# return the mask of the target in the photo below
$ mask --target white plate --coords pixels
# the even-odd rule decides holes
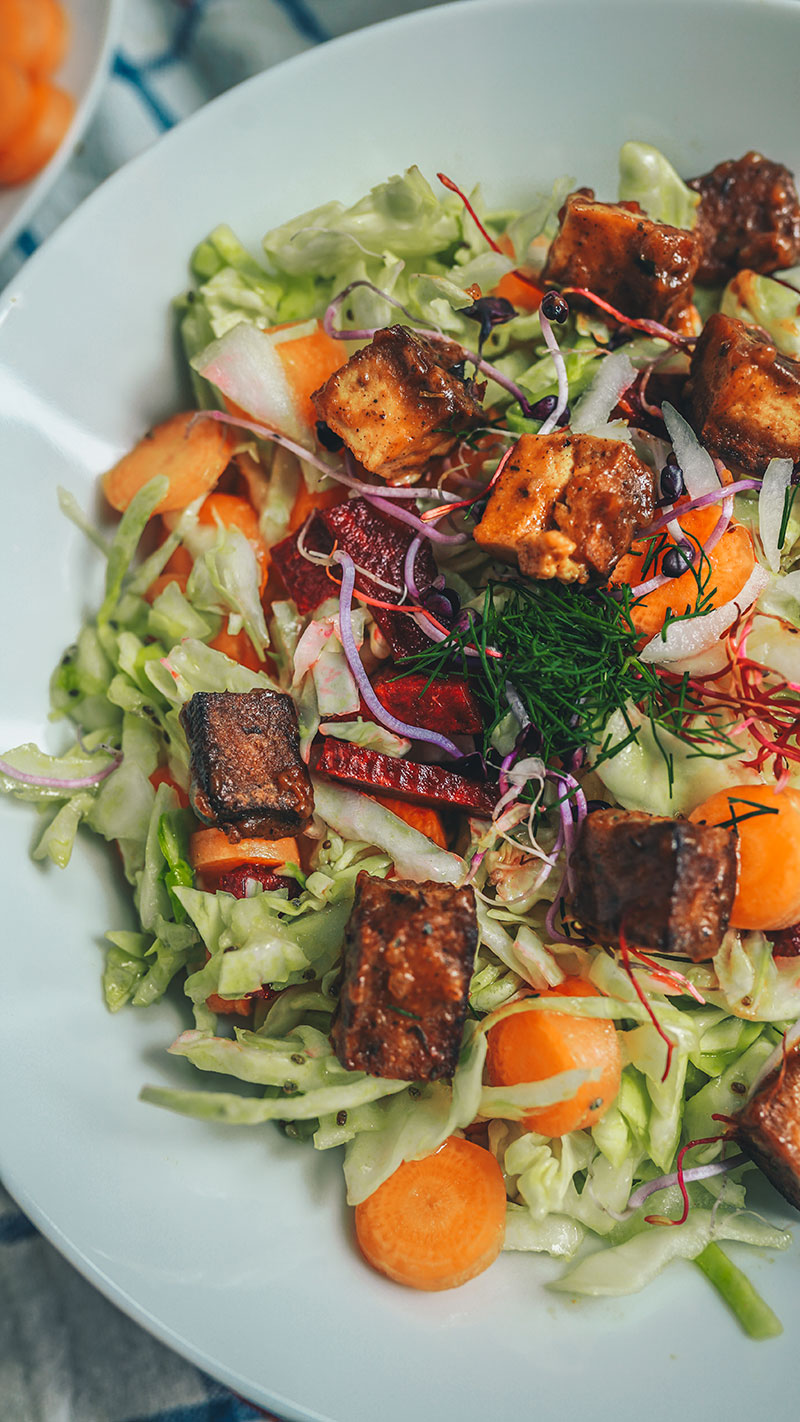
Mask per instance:
[[[162,1051],[181,1021],[174,1004],[111,1018],[101,1005],[99,942],[104,928],[127,922],[114,864],[100,846],[82,844],[67,874],[40,870],[26,858],[34,817],[18,804],[0,805],[4,926],[0,971],[0,1165],[10,1189],[48,1235],[102,1290],[166,1341],[249,1397],[292,1419],[362,1422],[569,1415],[627,1422],[697,1410],[707,1397],[720,1417],[795,1413],[798,1250],[774,1261],[748,1252],[747,1269],[787,1324],[782,1341],[750,1345],[691,1265],[677,1265],[641,1296],[621,1301],[575,1302],[543,1291],[554,1267],[546,1260],[510,1255],[461,1291],[425,1296],[392,1285],[368,1270],[356,1253],[337,1160],[291,1143],[271,1128],[235,1131],[178,1118],[137,1103],[142,1082],[189,1082],[191,1069]],[[800,169],[800,103],[796,76],[800,15],[797,4],[634,0],[464,1],[326,45],[246,84],[203,111],[97,192],[24,269],[0,333],[0,418],[5,428],[1,744],[46,735],[46,678],[99,582],[79,536],[55,512],[55,485],[65,484],[91,505],[94,477],[153,421],[187,398],[177,379],[168,302],[184,286],[189,249],[218,221],[228,221],[255,245],[265,229],[332,195],[353,201],[372,183],[416,160],[430,176],[442,168],[468,188],[480,178],[491,201],[518,201],[565,171],[613,196],[617,148],[630,136],[659,143],[686,173],[755,147]],[[784,1219],[791,1211],[765,1190],[766,1205]]]
[[[57,82],[76,99],[76,110],[70,127],[58,149],[44,169],[27,183],[13,188],[0,188],[0,256],[8,248],[32,216],[70,158],[94,111],[106,76],[113,44],[119,29],[124,0],[64,0],[71,26],[70,44],[64,64],[56,76]]]

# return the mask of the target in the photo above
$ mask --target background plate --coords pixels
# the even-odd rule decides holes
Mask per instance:
[[[105,928],[128,922],[111,856],[83,841],[67,874],[40,870],[26,856],[35,818],[24,806],[0,804],[0,873],[5,917],[0,969],[0,1165],[9,1188],[48,1236],[107,1294],[166,1341],[247,1396],[293,1419],[363,1422],[521,1415],[607,1417],[623,1422],[699,1404],[706,1395],[726,1419],[796,1406],[798,1251],[776,1260],[748,1253],[748,1271],[787,1324],[788,1337],[758,1346],[745,1342],[698,1272],[680,1264],[635,1299],[577,1302],[546,1293],[550,1261],[511,1255],[459,1292],[423,1296],[389,1284],[362,1264],[355,1250],[337,1159],[295,1146],[273,1129],[230,1131],[161,1113],[136,1101],[142,1082],[189,1083],[191,1070],[163,1053],[183,1019],[176,1003],[110,1018],[101,1003],[99,941]],[[520,202],[564,172],[613,197],[618,146],[628,137],[654,141],[688,174],[755,147],[800,169],[800,95],[797,84],[800,9],[797,4],[627,0],[464,1],[326,45],[252,81],[203,111],[101,189],[27,266],[0,310],[0,420],[4,424],[4,526],[1,744],[55,736],[45,714],[48,673],[97,591],[99,575],[78,534],[56,513],[55,486],[62,482],[91,507],[95,477],[152,422],[187,398],[178,380],[168,302],[185,284],[188,251],[216,222],[227,220],[254,246],[265,229],[332,195],[349,201],[393,171],[417,161],[429,177],[442,168],[468,188],[480,178],[491,202]],[[789,1209],[765,1190],[766,1208],[785,1219]]]
[[[119,29],[124,0],[63,0],[71,23],[71,40],[66,60],[55,79],[76,99],[76,111],[68,132],[54,156],[42,171],[28,183],[12,188],[0,188],[0,256],[20,233],[67,163],[86,127],[97,103],[106,77],[113,44]]]

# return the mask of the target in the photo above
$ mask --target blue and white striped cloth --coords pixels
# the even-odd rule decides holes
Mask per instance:
[[[268,1415],[223,1388],[149,1336],[94,1290],[38,1233],[0,1186],[0,1422],[250,1422]],[[96,115],[79,150],[27,228],[0,262],[0,290],[14,276],[28,256],[101,181],[196,109],[232,85],[317,43],[400,13],[433,4],[436,0],[128,0],[118,50]]]

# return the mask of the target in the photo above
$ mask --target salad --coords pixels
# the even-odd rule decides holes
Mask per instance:
[[[720,1246],[729,1240],[784,1250],[791,1236],[748,1208],[746,1190],[760,1166],[792,1205],[800,1205],[800,985],[799,576],[794,464],[800,449],[800,205],[787,170],[754,153],[685,184],[661,153],[633,142],[621,150],[619,200],[608,203],[563,178],[525,212],[493,211],[441,174],[436,191],[416,169],[382,183],[351,209],[332,202],[267,234],[259,262],[222,226],[192,254],[193,286],[175,305],[197,405],[154,429],[102,479],[106,501],[122,515],[109,542],[63,490],[60,504],[106,560],[106,596],[53,673],[50,701],[73,739],[58,757],[24,744],[0,759],[1,788],[43,808],[35,856],[66,867],[81,825],[117,846],[139,927],[109,930],[102,984],[110,1011],[151,1005],[173,985],[190,1003],[194,1023],[168,1048],[207,1075],[194,1091],[143,1088],[150,1103],[229,1125],[273,1122],[315,1150],[342,1147],[347,1194],[363,1256],[392,1279],[426,1290],[457,1286],[489,1266],[502,1248],[548,1253],[561,1263],[554,1289],[602,1296],[639,1290],[675,1257],[695,1259],[756,1338],[781,1327]]]

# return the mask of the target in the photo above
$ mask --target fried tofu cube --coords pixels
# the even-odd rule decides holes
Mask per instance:
[[[195,813],[205,823],[217,825],[234,842],[247,837],[278,839],[297,834],[309,825],[313,811],[313,793],[307,768],[300,757],[297,714],[290,696],[266,690],[256,690],[244,693],[196,693],[181,711],[181,722],[189,743],[191,772],[190,800]]]
[[[484,515],[474,531],[475,541],[504,561],[517,562],[521,571],[532,578],[584,583],[591,577],[607,578],[621,556],[629,550],[637,529],[646,526],[653,514],[653,476],[626,442],[562,431],[543,436],[524,434],[516,444],[489,499]]]
[[[618,945],[622,931],[629,946],[667,954],[677,954],[698,961],[712,957],[719,948],[728,924],[736,888],[738,857],[736,836],[726,828],[617,809],[595,811],[585,819],[572,864],[575,886],[569,908],[582,929],[603,945]]]
[[[694,232],[651,221],[644,214],[620,205],[596,202],[590,188],[568,196],[561,212],[561,225],[549,251],[543,274],[544,282],[588,289],[628,316],[649,318],[667,324],[676,320],[691,302],[692,284],[699,260],[700,244]]]
[[[763,274],[792,266],[800,256],[800,203],[792,175],[785,166],[751,150],[740,159],[723,161],[708,173],[689,181],[689,186],[700,194],[696,229],[701,241],[702,255],[696,281],[713,285],[724,283],[738,271],[747,268]]]
[[[372,1076],[422,1082],[452,1077],[458,1060],[478,937],[473,890],[431,882],[379,879],[362,872],[357,879],[354,907],[346,930],[342,987],[330,1037],[338,1060],[348,1069],[365,1071]]]
[[[421,469],[432,457],[446,454],[454,446],[459,433],[485,418],[471,387],[458,372],[463,363],[463,351],[451,343],[435,343],[400,325],[378,331],[370,344],[358,351],[311,396],[318,416],[339,436],[366,470],[393,478]]]
[[[800,1209],[800,1045],[796,1045],[786,1052],[785,1066],[770,1074],[757,1090],[738,1118],[737,1141],[763,1171],[774,1186],[796,1208]]]
[[[800,461],[800,363],[779,351],[756,327],[717,312],[708,319],[692,356],[690,379],[686,388],[693,427],[702,443],[726,463],[744,472],[761,475],[772,457],[786,457]]]

